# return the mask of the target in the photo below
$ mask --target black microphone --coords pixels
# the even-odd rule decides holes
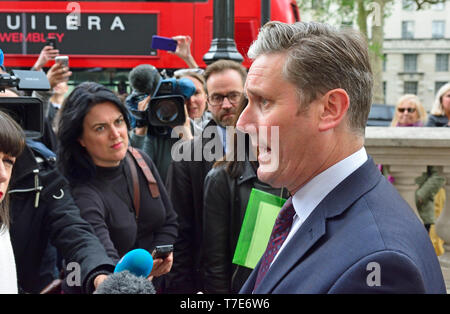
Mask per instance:
[[[147,64],[141,64],[132,69],[129,74],[129,82],[132,87],[136,92],[146,94],[152,96],[154,93],[161,79],[161,76],[158,71],[155,67]]]
[[[130,271],[125,270],[108,276],[98,287],[94,293],[95,294],[156,294],[155,289],[151,281],[144,277],[140,276],[136,276],[129,272]]]

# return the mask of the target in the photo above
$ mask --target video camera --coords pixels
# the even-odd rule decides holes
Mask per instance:
[[[161,80],[152,97],[148,106],[147,110],[142,111],[138,110],[131,110],[132,114],[137,120],[139,126],[144,126],[148,125],[155,126],[171,126],[171,127],[184,124],[186,117],[184,106],[185,99],[189,98],[194,94],[196,89],[194,83],[187,78],[176,79],[174,78]]]
[[[23,129],[28,138],[38,138],[43,136],[44,123],[43,104],[40,99],[32,97],[0,97],[0,110],[11,116]],[[6,73],[0,73],[0,94],[9,88],[16,88],[19,90],[49,90],[50,86],[47,78],[44,72],[38,71],[13,70],[13,75]]]

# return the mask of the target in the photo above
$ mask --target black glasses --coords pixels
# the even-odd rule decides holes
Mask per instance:
[[[405,112],[405,110],[409,113],[414,113],[416,110],[416,108],[398,108],[398,111],[401,113]]]
[[[238,92],[231,92],[225,95],[218,94],[214,94],[208,97],[209,104],[212,106],[220,106],[223,104],[224,98],[227,98],[229,102],[233,105],[237,104],[240,100],[242,95],[242,93]]]

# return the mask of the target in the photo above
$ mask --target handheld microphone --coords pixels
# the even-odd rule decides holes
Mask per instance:
[[[151,254],[147,251],[143,249],[136,249],[129,252],[123,256],[116,266],[114,272],[115,273],[121,272],[127,270],[132,274],[138,277],[142,277],[147,278],[151,272],[153,265],[153,258]]]
[[[134,90],[140,93],[148,94],[152,96],[158,86],[160,79],[161,81],[161,76],[158,71],[155,67],[147,64],[141,64],[132,69],[129,74],[129,80],[130,84]]]
[[[156,294],[156,291],[151,281],[141,276],[138,277],[132,274],[129,271],[125,270],[124,271],[110,275],[101,283],[94,293],[95,294]]]

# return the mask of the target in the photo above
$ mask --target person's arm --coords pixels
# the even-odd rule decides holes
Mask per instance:
[[[401,252],[386,250],[374,253],[364,257],[357,261],[342,273],[334,282],[328,292],[331,294],[360,294],[383,293],[390,294],[394,293],[399,294],[421,294],[426,293],[425,284],[418,266],[406,255]],[[429,291],[427,293],[434,293]]]
[[[435,195],[444,184],[445,182],[445,178],[439,175],[437,171],[434,167],[429,168],[429,172],[427,168],[428,175],[423,183],[416,191],[417,198],[419,203],[423,203],[425,201],[429,199],[433,199]]]
[[[55,86],[61,82],[68,80],[72,73],[67,67],[63,67],[60,63],[55,63],[49,70],[46,75],[50,85],[50,91],[33,91],[32,96],[39,98],[43,102],[44,106],[44,116],[47,116],[50,103],[50,98],[53,93],[52,91]]]
[[[87,221],[92,227],[96,236],[100,241],[111,259],[116,262],[121,258],[115,247],[110,235],[105,216],[105,207],[99,195],[91,190],[79,189],[75,189],[73,192],[75,201],[80,210],[81,217]]]
[[[232,257],[230,254],[229,239],[231,235],[230,227],[231,197],[231,193],[224,169],[219,169],[221,168],[210,171],[205,180],[204,193],[203,201],[204,205],[203,211],[204,219],[203,223],[204,227],[203,237],[204,257],[204,283],[205,293],[230,293],[230,289],[232,273],[231,269]]]
[[[58,250],[62,255],[67,264],[73,262],[80,266],[82,290],[85,293],[91,293],[95,290],[94,281],[97,276],[101,274],[106,275],[114,271],[115,264],[108,256],[103,246],[95,235],[91,226],[80,215],[80,211],[75,203],[70,190],[66,182],[58,171],[53,171],[41,177],[43,184],[46,188],[42,192],[42,197],[43,201],[49,202],[48,206],[49,210],[44,223],[47,227],[50,233],[50,241]],[[56,198],[52,195],[59,196]]]
[[[187,64],[189,68],[198,68],[198,65],[192,55],[191,52],[190,46],[192,42],[192,40],[190,36],[186,36],[180,35],[179,36],[175,36],[171,38],[177,41],[177,46],[176,50],[173,53],[179,57]]]
[[[58,57],[59,51],[60,50],[56,49],[55,49],[51,46],[48,45],[43,47],[38,58],[35,63],[31,69],[34,70],[38,71],[42,70],[45,66],[50,60],[54,60],[57,55]]]
[[[144,111],[147,110],[149,102],[150,102],[151,98],[150,94],[149,96],[148,96],[138,103],[138,107],[136,108],[140,111]],[[148,130],[148,126],[146,125],[144,126],[136,127],[134,130],[135,134],[139,136],[144,136],[146,135]]]

